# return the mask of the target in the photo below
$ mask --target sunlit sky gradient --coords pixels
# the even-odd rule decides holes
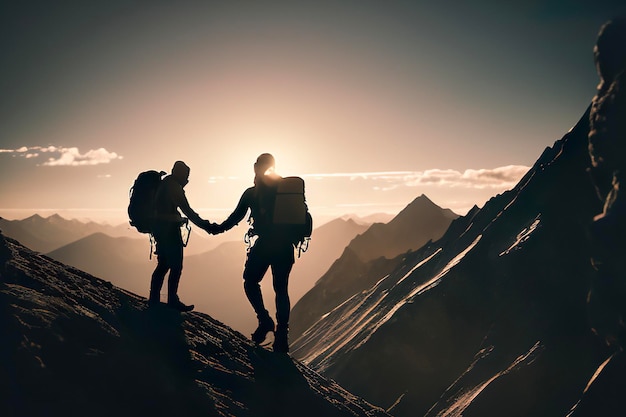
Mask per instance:
[[[252,183],[252,165],[258,153],[274,153],[279,174],[303,176],[307,182],[307,196],[313,215],[322,218],[350,213],[397,212],[422,193],[437,203],[460,214],[513,186],[544,150],[576,123],[593,96],[598,81],[591,52],[600,25],[612,17],[626,13],[625,2],[577,1],[471,2],[428,1],[238,2],[150,2],[149,6],[114,0],[106,2],[78,2],[73,7],[23,1],[0,5],[0,217],[21,218],[34,212],[124,222],[129,189],[138,172],[148,169],[170,170],[174,160],[183,159],[192,168],[187,194],[192,206],[211,220],[220,221],[233,209],[242,191]]]

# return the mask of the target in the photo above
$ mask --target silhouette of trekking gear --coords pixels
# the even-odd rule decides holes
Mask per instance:
[[[181,312],[187,312],[191,311],[196,307],[192,304],[193,305],[187,305],[183,303],[177,298],[174,299],[169,301],[168,300],[167,306]]]
[[[275,332],[275,324],[271,317],[267,316],[267,317],[259,320],[259,324],[257,328],[253,333],[251,337],[254,342],[259,345],[264,342],[269,332]]]
[[[130,201],[128,207],[129,223],[141,233],[153,234],[154,226],[156,214],[155,209],[155,197],[162,178],[166,173],[162,171],[149,170],[140,173],[137,177],[129,192]]]
[[[268,196],[270,201],[267,208],[268,212],[267,221],[268,225],[277,235],[286,237],[298,250],[298,256],[307,250],[312,232],[313,225],[312,217],[307,207],[305,195],[305,184],[303,178],[293,176],[276,179],[276,186],[272,191],[274,196]],[[257,233],[253,226],[248,232],[245,238],[246,244],[251,245],[252,239]],[[252,223],[251,218],[248,223]]]
[[[289,353],[288,334],[288,329],[280,326],[275,330],[275,336],[273,346],[273,351],[277,353]]]
[[[130,189],[129,194],[130,202],[127,210],[129,218],[130,225],[136,228],[141,233],[145,233],[150,235],[150,259],[152,259],[153,249],[155,245],[154,236],[157,218],[156,205],[156,195],[163,178],[167,173],[163,171],[148,170],[139,173],[133,185]],[[183,246],[186,247],[190,237],[191,229],[188,219],[184,218],[181,228],[184,228],[185,234],[183,240]]]

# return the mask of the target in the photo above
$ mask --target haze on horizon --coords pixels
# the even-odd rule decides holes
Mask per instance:
[[[61,6],[37,2],[0,5],[0,47],[3,51],[0,79],[3,94],[0,113],[0,217],[21,218],[35,212],[98,220],[124,221],[129,189],[138,172],[148,169],[170,170],[174,160],[185,160],[192,168],[187,194],[192,206],[209,219],[220,222],[234,207],[242,191],[252,183],[252,163],[261,152],[273,152],[281,175],[302,175],[307,182],[307,197],[314,216],[326,217],[346,214],[397,213],[418,195],[425,194],[438,205],[461,214],[514,185],[543,151],[577,122],[593,96],[598,82],[591,53],[600,25],[612,17],[626,13],[624,2],[592,1],[561,2],[555,0],[512,5],[491,1],[465,2],[314,2],[231,3],[153,2],[147,6],[116,0],[110,2]]]

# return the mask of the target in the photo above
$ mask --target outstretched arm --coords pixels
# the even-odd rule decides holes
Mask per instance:
[[[250,207],[252,198],[253,188],[249,188],[244,192],[239,201],[234,211],[222,224],[218,225],[216,231],[219,233],[226,231],[230,229],[236,225],[244,218]]]
[[[190,206],[187,199],[185,194],[182,188],[173,188],[172,191],[173,200],[176,205],[190,221],[199,227],[206,230],[210,222],[201,218]]]

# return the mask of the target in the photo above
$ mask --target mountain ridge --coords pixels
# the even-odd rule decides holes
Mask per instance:
[[[624,354],[606,346],[590,325],[609,313],[587,296],[596,276],[589,259],[591,252],[587,227],[601,206],[586,170],[589,163],[587,148],[588,111],[563,138],[544,150],[533,166],[514,188],[490,199],[482,209],[474,208],[467,215],[454,220],[444,235],[413,252],[400,255],[396,266],[388,273],[372,274],[371,286],[353,295],[312,323],[293,344],[292,354],[323,374],[338,381],[352,391],[386,407],[396,416],[469,416],[492,417],[506,415],[585,416],[622,414],[625,405],[623,399],[626,389]]]
[[[84,222],[74,219],[66,219],[55,213],[47,217],[36,214],[20,220],[8,220],[0,217],[0,229],[6,235],[16,239],[34,250],[44,253],[53,251],[73,242],[95,233],[101,232],[114,237],[142,237],[132,233],[129,227],[115,226],[97,223],[92,221]]]
[[[379,274],[390,273],[401,261],[401,255],[422,246],[433,239],[442,236],[455,218],[460,217],[449,210],[439,207],[423,194],[410,203],[387,224],[374,223],[364,232],[356,236],[347,246],[341,255],[308,293],[303,296],[293,307],[290,324],[294,337],[298,337],[320,317],[342,303],[346,298],[366,289],[380,279]]]
[[[110,283],[33,251],[0,233],[0,330],[3,342],[0,346],[0,364],[3,389],[0,393],[0,404],[5,416],[64,416],[68,415],[115,416],[151,415],[156,416],[292,416],[388,416],[383,410],[355,396],[285,355],[275,354],[254,346],[249,339],[204,314],[198,313],[181,314],[165,307],[146,308],[146,299],[115,287]]]

